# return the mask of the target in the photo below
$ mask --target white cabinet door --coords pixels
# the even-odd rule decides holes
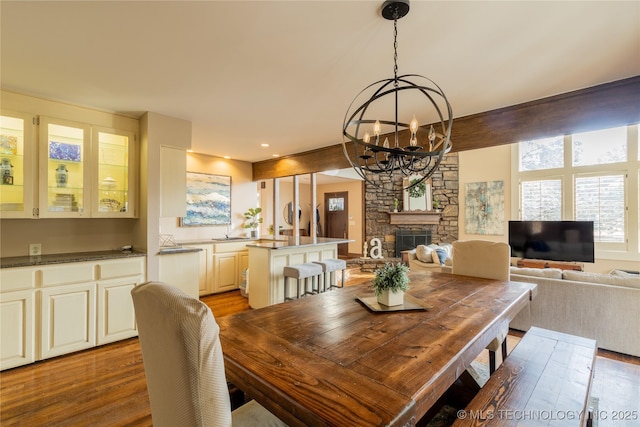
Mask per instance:
[[[0,114],[0,133],[2,137],[1,159],[2,171],[0,178],[0,218],[31,218],[35,216],[34,206],[35,182],[36,172],[35,174],[36,156],[34,115],[3,110]]]
[[[34,347],[34,330],[35,316],[34,307],[35,299],[34,297],[35,291],[31,290],[24,291],[8,292],[0,294],[0,369],[6,369],[30,363],[35,360]]]
[[[186,150],[162,146],[160,154],[160,187],[161,191],[160,198],[160,217],[186,217]]]
[[[87,283],[46,288],[41,290],[41,358],[44,359],[75,351],[92,347],[96,345],[96,283]]]
[[[98,307],[97,330],[97,344],[100,345],[135,336],[137,336],[137,331],[134,308],[131,294],[131,290],[143,280],[142,276],[135,278],[130,278],[98,282]]]
[[[166,254],[159,256],[159,280],[168,284],[179,288],[193,297],[198,298],[199,264],[199,252],[187,252],[185,253],[176,253]]]
[[[214,262],[214,293],[222,292],[237,289],[239,285],[238,278],[239,280],[237,253],[230,253],[216,254],[213,256]]]
[[[199,253],[199,296],[206,295],[213,293],[213,261],[212,256],[213,248],[213,244],[203,244],[199,245],[187,245],[190,247],[201,249]]]

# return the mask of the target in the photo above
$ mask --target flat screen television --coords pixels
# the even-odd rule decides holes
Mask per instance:
[[[520,258],[570,262],[594,262],[594,226],[593,221],[509,221],[509,244],[511,248],[511,256]]]

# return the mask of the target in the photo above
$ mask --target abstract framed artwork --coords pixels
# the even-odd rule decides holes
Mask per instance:
[[[223,225],[231,223],[231,176],[216,175],[193,172],[187,172],[187,208],[186,216],[180,219],[180,226],[200,226]]]
[[[465,233],[470,234],[497,235],[504,235],[504,181],[491,181],[485,182],[469,183],[465,184]]]

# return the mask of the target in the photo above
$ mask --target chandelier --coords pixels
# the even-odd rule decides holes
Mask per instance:
[[[358,174],[367,182],[378,187],[383,187],[379,180],[371,180],[370,174],[386,174],[390,178],[397,173],[410,179],[404,189],[412,188],[426,180],[437,170],[444,156],[452,147],[450,136],[453,119],[451,106],[441,88],[433,81],[423,76],[415,74],[398,75],[397,56],[397,21],[409,13],[409,0],[386,0],[382,6],[382,15],[385,19],[394,21],[394,77],[374,82],[361,91],[351,103],[345,115],[343,126],[343,150],[346,158]],[[425,126],[420,126],[415,114],[427,121]],[[404,110],[400,110],[401,99],[408,105]],[[411,113],[406,111],[415,107],[411,120],[406,120]]]

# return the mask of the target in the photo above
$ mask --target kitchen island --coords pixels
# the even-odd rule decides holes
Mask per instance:
[[[350,242],[346,239],[314,237],[292,237],[285,240],[268,240],[247,244],[249,252],[249,263],[248,286],[249,303],[252,308],[260,308],[279,303],[284,302],[284,283],[283,268],[288,266],[311,262],[338,258],[338,244]]]

